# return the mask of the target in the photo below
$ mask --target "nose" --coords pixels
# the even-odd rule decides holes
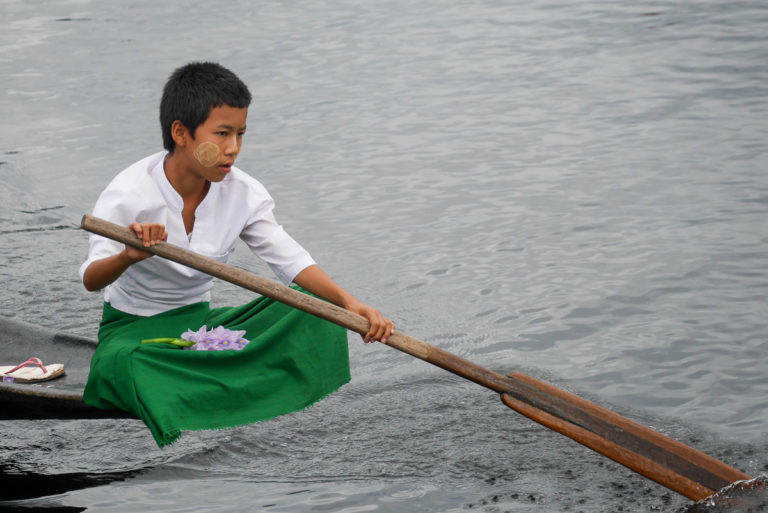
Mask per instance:
[[[232,138],[227,140],[225,144],[225,154],[230,155],[236,155],[239,153],[238,138],[238,134],[233,134]]]

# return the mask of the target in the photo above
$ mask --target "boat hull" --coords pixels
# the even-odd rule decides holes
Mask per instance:
[[[0,316],[0,365],[15,365],[32,357],[38,357],[46,364],[60,363],[64,365],[66,375],[49,381],[38,383],[0,383],[0,420],[29,419],[124,418],[134,418],[126,412],[101,410],[83,404],[82,397],[90,366],[90,361],[96,346],[96,342],[86,338],[54,331],[11,318]]]

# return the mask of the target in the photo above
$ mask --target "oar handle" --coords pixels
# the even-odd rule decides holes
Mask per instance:
[[[197,270],[309,313],[360,334],[366,334],[371,326],[366,318],[340,307],[238,268],[203,256],[175,245],[164,242],[147,247],[143,246],[142,242],[132,230],[87,214],[82,217],[81,227],[85,230],[142,250]],[[500,393],[509,391],[509,379],[462,358],[437,348],[427,343],[396,330],[387,340],[386,344],[401,351],[450,371]]]

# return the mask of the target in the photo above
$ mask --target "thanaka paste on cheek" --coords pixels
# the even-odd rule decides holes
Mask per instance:
[[[219,162],[221,154],[218,145],[208,141],[204,141],[194,151],[193,155],[197,159],[199,163],[205,167],[215,167]]]

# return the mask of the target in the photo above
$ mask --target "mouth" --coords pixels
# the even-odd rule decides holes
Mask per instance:
[[[222,164],[219,164],[218,166],[219,170],[220,170],[227,173],[231,171],[231,166],[232,168],[233,163],[226,163]]]

